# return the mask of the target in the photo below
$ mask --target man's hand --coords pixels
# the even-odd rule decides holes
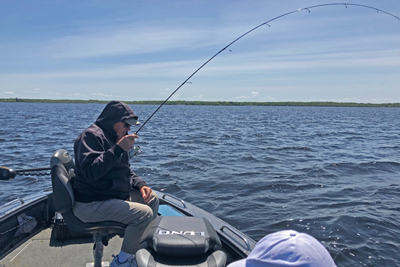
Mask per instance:
[[[140,188],[140,191],[145,202],[148,202],[150,199],[152,191],[152,189],[146,186],[144,186]]]
[[[119,140],[117,144],[118,145],[125,151],[127,151],[132,147],[135,142],[135,139],[138,138],[139,138],[137,134],[132,134],[130,135],[126,135]]]

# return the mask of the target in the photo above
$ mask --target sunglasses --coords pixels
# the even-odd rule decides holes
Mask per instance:
[[[129,128],[131,125],[126,122],[124,122],[124,126],[125,128]]]

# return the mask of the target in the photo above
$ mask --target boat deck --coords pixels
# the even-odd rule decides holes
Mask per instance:
[[[54,211],[50,208],[49,199],[51,200],[51,193],[42,193],[20,201],[20,199],[11,202],[3,206],[0,210],[0,220],[1,224],[0,233],[0,243],[2,251],[0,257],[0,267],[73,267],[86,266],[94,261],[93,252],[93,237],[90,235],[73,234],[72,231],[68,239],[60,240],[56,239],[55,230],[61,228],[53,228],[61,225],[54,222]],[[217,217],[191,204],[170,195],[155,191],[158,195],[160,201],[159,216],[189,216],[206,218],[211,224],[217,232],[223,245],[222,250],[226,252],[227,256],[227,264],[233,261],[246,257],[254,247],[256,242]],[[34,231],[18,238],[12,237],[19,227],[17,219],[17,216],[23,213],[34,217],[38,220],[38,224]],[[103,261],[111,263],[113,259],[112,254],[116,255],[119,253],[123,239],[118,236],[114,236],[109,242],[108,246],[104,246]],[[59,229],[57,232],[60,237]]]
[[[47,228],[34,236],[28,240],[0,261],[0,267],[71,267],[86,266],[86,263],[93,262],[93,239],[91,238],[75,239],[60,241],[54,238],[52,229]],[[117,255],[120,250],[123,239],[117,236],[111,239],[108,245],[104,247],[103,261],[108,261],[110,264],[113,258],[112,254]]]

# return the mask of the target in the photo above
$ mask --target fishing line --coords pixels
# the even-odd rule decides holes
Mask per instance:
[[[196,70],[173,91],[168,97],[151,115],[141,126],[135,133],[137,134],[146,124],[171,97],[185,84],[192,82],[188,82],[192,77],[206,65],[217,56],[224,51],[233,44],[248,34],[261,27],[265,25],[272,27],[267,23],[269,23],[278,19],[289,15],[295,13],[306,10],[311,13],[310,9],[328,6],[337,6],[339,5],[347,7],[349,6],[353,6],[371,9],[376,10],[378,14],[380,12],[393,17],[399,20],[400,22],[400,18],[390,13],[380,9],[373,7],[365,5],[346,3],[330,3],[326,4],[316,5],[313,6],[302,8],[283,14],[265,22],[255,27],[243,34],[223,48],[214,55],[204,63]]]

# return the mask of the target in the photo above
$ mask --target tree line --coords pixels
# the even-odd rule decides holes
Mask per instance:
[[[245,102],[223,101],[187,101],[179,100],[177,101],[167,101],[164,105],[192,105],[215,106],[313,106],[336,107],[400,107],[400,103],[382,103],[378,104],[366,103],[337,102],[316,102],[318,101],[310,102]],[[0,102],[11,102],[34,103],[78,103],[87,104],[91,103],[100,104],[105,104],[109,102],[109,100],[89,100],[53,99],[33,99],[11,98],[0,98]],[[143,105],[161,105],[165,100],[157,100],[135,101],[122,101],[128,104]]]

